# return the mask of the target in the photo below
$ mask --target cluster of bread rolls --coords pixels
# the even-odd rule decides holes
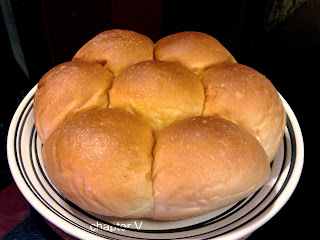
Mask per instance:
[[[174,220],[186,218],[227,206],[249,196],[256,191],[268,180],[270,173],[270,164],[278,150],[283,137],[286,120],[285,111],[276,89],[266,77],[250,67],[237,63],[229,51],[214,38],[202,32],[181,32],[163,38],[155,43],[146,36],[132,31],[115,29],[100,33],[82,47],[71,61],[60,64],[45,74],[39,82],[34,101],[35,126],[43,144],[42,154],[46,171],[54,186],[68,199],[87,211],[102,215],[129,218],[150,218],[160,220]]]

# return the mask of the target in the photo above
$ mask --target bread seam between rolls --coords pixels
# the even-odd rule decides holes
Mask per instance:
[[[113,73],[111,74],[113,74],[113,78],[110,85],[109,90],[108,88],[106,92],[107,98],[107,102],[108,100],[106,107],[107,108],[111,108],[109,107],[110,103],[110,97],[109,93],[113,86],[114,80],[115,77]]]
[[[200,76],[198,76],[198,78],[202,86],[204,97],[202,106],[201,115],[199,116],[204,116],[205,103],[206,103],[207,96],[205,87],[200,78]]]
[[[152,219],[153,214],[154,216],[155,208],[155,204],[154,197],[155,193],[154,182],[155,177],[153,176],[154,166],[154,162],[155,156],[154,152],[157,141],[156,133],[153,129],[152,134],[152,135],[154,139],[154,143],[152,147],[151,155],[152,159],[151,166],[151,171],[150,180],[152,184],[152,199],[153,203],[152,210],[150,218]]]

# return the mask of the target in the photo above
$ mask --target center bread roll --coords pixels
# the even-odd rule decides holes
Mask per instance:
[[[138,115],[145,119],[157,130],[162,128],[177,120],[192,116],[202,115],[204,99],[204,89],[198,77],[189,70],[178,63],[158,61],[144,61],[131,66],[114,79],[112,87],[109,93],[110,108],[120,108]]]

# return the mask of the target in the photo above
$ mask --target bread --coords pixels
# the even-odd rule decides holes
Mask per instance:
[[[156,42],[155,47],[155,59],[163,61],[175,61],[180,63],[188,68],[197,74],[201,74],[205,69],[215,64],[225,62],[229,62],[233,63],[237,61],[234,58],[230,53],[218,40],[207,34],[199,32],[190,31],[186,31],[173,34],[165,37]]]
[[[249,196],[266,183],[270,174],[270,162],[277,151],[284,132],[285,112],[277,91],[267,78],[249,67],[237,63],[228,51],[215,39],[203,33],[183,32],[159,40],[155,46],[149,38],[134,32],[120,29],[105,31],[92,39],[78,51],[72,61],[64,63],[52,69],[40,80],[35,96],[34,108],[36,129],[43,143],[42,153],[46,172],[53,184],[62,195],[86,211],[100,215],[128,218],[149,218],[162,221],[175,220],[191,217],[229,205]]]
[[[138,63],[130,67],[124,71],[117,77],[113,80],[113,86],[109,93],[110,103],[109,107],[114,108],[120,108],[136,114],[144,118],[157,130],[167,126],[174,121],[191,116],[197,116],[202,114],[204,98],[204,92],[203,87],[198,77],[186,68],[177,63],[152,60]]]
[[[99,64],[95,63],[77,62],[65,62],[53,68],[42,77],[38,84],[34,99],[34,108],[35,123],[39,136],[43,142],[52,132],[57,126],[67,118],[78,112],[84,111],[95,108],[105,108],[108,104],[107,91],[111,85],[113,79],[113,75]]]
[[[286,114],[280,98],[275,88],[272,84],[266,77],[250,67],[241,64],[235,63],[233,64],[217,64],[206,70],[201,76],[201,80],[204,86],[206,97],[203,114],[210,116],[218,116],[243,126],[257,138],[264,148],[270,162],[273,160],[278,150],[283,137],[286,120]]]
[[[114,29],[112,30],[108,30],[101,33],[96,36],[83,46],[76,54],[73,59],[74,60],[84,61],[91,62],[97,62],[108,68],[112,73],[116,76],[122,71],[129,66],[142,61],[153,60],[154,43],[151,39],[144,35],[137,33],[133,31],[125,30]]]
[[[270,173],[270,169],[265,152],[257,140],[251,134],[241,127],[221,118],[199,116],[182,120],[174,123],[159,132],[154,150],[153,173],[152,171],[154,194],[154,218],[161,220],[173,220],[189,217],[223,207],[236,202],[250,195],[260,188],[268,180]]]
[[[151,126],[139,117],[125,111],[114,109],[105,108],[91,110],[77,114],[64,121],[45,142],[43,149],[44,166],[50,179],[59,191],[67,198],[85,210],[104,215],[123,217],[144,217],[150,215],[153,207],[151,174],[152,158],[152,149],[154,142]]]

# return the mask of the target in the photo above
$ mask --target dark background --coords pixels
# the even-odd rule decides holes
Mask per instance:
[[[320,66],[320,0],[304,1],[303,5],[296,1],[262,1],[248,0],[226,1],[166,1],[157,0],[153,1],[143,0],[136,1],[122,0],[118,1],[112,0],[57,0],[53,1],[45,0],[4,0],[12,5],[12,18],[16,25],[21,49],[24,56],[26,73],[17,62],[13,51],[17,46],[10,41],[10,30],[3,20],[9,12],[0,11],[0,65],[2,85],[0,96],[1,111],[0,122],[0,192],[13,181],[8,166],[6,154],[6,139],[10,121],[19,103],[28,92],[50,68],[65,61],[69,61],[80,47],[98,33],[108,29],[117,28],[134,30],[148,36],[155,41],[166,35],[185,30],[202,31],[214,36],[231,52],[238,62],[252,67],[267,76],[290,105],[296,115],[301,127],[305,144],[305,164],[300,181],[291,198],[276,216],[253,234],[249,239],[290,239],[303,235],[312,228],[310,224],[315,195],[308,186],[317,186],[312,169],[317,169],[317,155],[312,153],[315,148],[316,137],[311,140],[312,135],[318,134],[316,116],[319,102],[316,97],[318,86]],[[290,3],[288,12],[279,11],[285,2]]]

